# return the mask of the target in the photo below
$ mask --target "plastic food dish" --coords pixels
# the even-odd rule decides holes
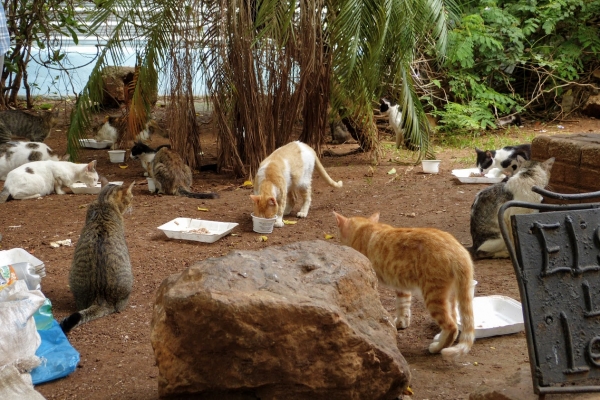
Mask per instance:
[[[99,182],[93,187],[88,187],[83,183],[77,182],[70,186],[71,191],[75,194],[97,194],[100,192],[101,188],[101,183]],[[117,181],[113,182],[109,182],[110,184],[121,185],[123,184],[123,181]]]
[[[177,218],[157,227],[161,230],[170,238],[196,241],[208,243],[213,243],[230,233],[238,224],[238,223],[212,221],[187,218]]]
[[[94,139],[79,139],[79,143],[81,147],[88,148],[101,149],[109,147],[111,147],[113,143],[112,141],[99,141],[99,142]]]
[[[472,173],[479,174],[480,172],[478,168],[470,168],[468,169],[458,169],[452,170],[452,174],[458,178],[460,182],[465,183],[497,183],[502,181],[505,177],[505,175],[495,176],[489,173],[484,176],[470,176]]]
[[[251,215],[253,223],[253,231],[259,233],[271,233],[273,230],[274,224],[276,220],[276,217],[268,218],[263,218],[255,216],[252,213]]]
[[[436,174],[439,173],[439,167],[441,160],[422,160],[422,164],[423,172],[426,173]]]
[[[473,304],[475,324],[475,338],[481,338],[516,333],[524,330],[524,322],[521,303],[509,297],[500,295],[474,297]],[[461,329],[460,316],[458,318],[459,329]]]

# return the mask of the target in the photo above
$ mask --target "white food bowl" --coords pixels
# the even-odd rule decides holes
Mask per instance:
[[[475,338],[479,338],[516,333],[524,330],[524,321],[521,303],[509,297],[500,295],[476,297],[473,300],[473,306],[475,325]],[[461,329],[460,316],[458,316],[458,321],[459,329]]]
[[[423,172],[427,173],[436,174],[439,172],[439,165],[441,161],[442,160],[422,160],[422,164]]]
[[[251,215],[253,223],[253,231],[259,233],[271,233],[273,230],[274,224],[276,220],[276,217],[268,218],[263,218],[255,216],[252,213]]]
[[[111,163],[120,163],[124,162],[126,150],[108,150],[109,155]]]
[[[94,139],[79,139],[79,143],[81,147],[88,148],[100,149],[112,147],[113,143],[112,141],[97,141]]]
[[[229,234],[239,223],[210,221],[206,220],[187,218],[177,218],[157,227],[161,230],[170,238],[196,241],[208,243],[212,243]]]
[[[87,187],[84,183],[76,182],[70,186],[71,191],[75,194],[98,194],[101,190],[101,184],[99,181],[95,186],[91,187]],[[113,182],[109,182],[109,184],[122,185],[124,181],[115,181]]]
[[[458,178],[460,182],[465,183],[497,183],[502,181],[505,177],[505,175],[497,176],[493,173],[488,173],[484,176],[469,176],[472,174],[480,174],[479,168],[470,168],[468,169],[456,169],[452,170],[452,174]]]
[[[147,177],[148,188],[150,192],[154,193],[156,189],[155,183],[153,178]]]

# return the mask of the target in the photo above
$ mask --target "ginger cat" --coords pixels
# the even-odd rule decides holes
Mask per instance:
[[[297,214],[297,218],[306,218],[311,202],[311,185],[314,166],[329,185],[339,188],[343,185],[342,181],[335,182],[330,177],[317,157],[315,152],[310,146],[298,141],[294,141],[277,149],[261,162],[255,178],[254,195],[249,195],[253,202],[253,214],[258,217],[269,218],[276,216],[275,227],[284,227],[283,216],[289,214],[293,208],[297,199],[299,198],[301,207]]]
[[[339,230],[341,243],[351,247],[365,255],[371,262],[378,278],[381,283],[396,290],[396,314],[395,323],[397,328],[403,329],[409,327],[411,314],[410,308],[412,292],[421,292],[427,309],[432,317],[441,329],[439,339],[432,342],[428,348],[431,353],[441,353],[445,359],[452,359],[469,352],[475,339],[473,309],[473,293],[471,288],[473,280],[473,264],[469,252],[449,233],[433,228],[396,228],[379,222],[379,212],[368,218],[358,217],[347,218],[334,212]],[[456,308],[457,300],[462,324],[462,330],[458,344],[452,346],[458,335]]]

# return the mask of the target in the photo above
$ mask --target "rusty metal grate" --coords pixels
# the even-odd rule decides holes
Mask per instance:
[[[509,252],[518,281],[523,310],[534,392],[542,398],[551,393],[600,392],[600,203],[552,205],[510,201],[501,206],[498,215],[501,231]],[[600,192],[573,195],[557,194],[534,186],[533,191],[546,197],[568,201],[583,200],[600,196]],[[508,208],[519,207],[542,211],[534,214],[520,214],[511,216],[511,223],[514,247],[503,217]]]

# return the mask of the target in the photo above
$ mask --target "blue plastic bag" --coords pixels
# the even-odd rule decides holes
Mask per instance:
[[[48,299],[47,302],[34,315],[38,332],[41,338],[41,343],[36,352],[36,356],[40,357],[42,361],[41,365],[32,370],[31,375],[34,386],[35,385],[64,377],[70,374],[75,370],[80,359],[80,355],[69,342],[58,323],[52,316],[50,303]]]

